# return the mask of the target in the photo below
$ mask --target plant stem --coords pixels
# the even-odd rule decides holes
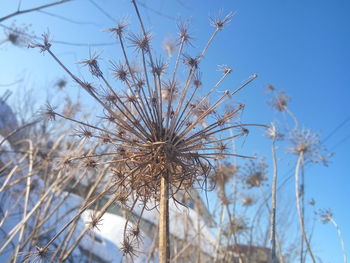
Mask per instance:
[[[297,162],[295,170],[295,188],[296,198],[296,202],[301,230],[302,237],[304,240],[306,244],[308,252],[309,252],[313,263],[316,263],[316,260],[314,255],[311,249],[311,247],[306,235],[305,230],[304,222],[303,218],[303,214],[301,208],[300,200],[299,185],[299,174],[300,166],[303,160],[303,152],[300,152]]]
[[[335,220],[332,218],[331,217],[330,221],[334,226],[336,228],[337,232],[341,245],[343,257],[344,263],[345,263],[349,262],[347,261],[347,257],[345,248],[344,241],[342,237],[342,235],[339,227]]]
[[[169,178],[169,173],[167,172],[161,177],[160,196],[160,206],[159,229],[159,263],[170,263],[169,229]]]
[[[270,235],[271,241],[271,259],[272,263],[277,263],[276,248],[276,208],[277,200],[276,196],[277,176],[277,164],[275,146],[275,137],[273,137],[272,145],[272,149],[273,169],[273,180],[271,193],[272,195],[272,204],[270,216],[271,230],[271,237]]]

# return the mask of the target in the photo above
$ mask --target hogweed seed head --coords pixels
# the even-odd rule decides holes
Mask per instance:
[[[29,26],[25,25],[20,27],[15,24],[11,24],[13,25],[10,27],[5,28],[4,33],[8,41],[12,44],[19,47],[24,47],[30,42],[31,38],[32,37],[28,34]]]
[[[317,211],[316,210],[316,215],[320,216],[319,217],[319,218],[323,224],[325,224],[332,220],[333,218],[333,213],[331,209],[321,209]]]
[[[309,129],[301,128],[303,129],[297,129],[292,131],[290,135],[290,141],[293,146],[290,147],[292,154],[298,155],[303,154],[303,157],[306,162],[318,163],[321,162],[327,166],[328,160],[333,154],[326,153],[326,150],[319,139],[319,135],[313,132]]]
[[[105,30],[108,32],[114,33],[118,39],[119,36],[120,37],[122,37],[125,32],[126,29],[129,24],[126,20],[120,20],[115,27],[107,29]]]
[[[64,78],[62,78],[58,80],[55,85],[56,86],[61,90],[65,88],[67,84],[67,80]]]
[[[102,225],[103,218],[100,217],[96,211],[95,211],[91,213],[90,214],[90,221],[85,223],[88,225],[88,226],[90,230],[98,229],[96,230],[100,231],[99,226]]]
[[[243,182],[247,185],[248,189],[254,188],[262,186],[267,179],[266,175],[267,173],[267,165],[265,162],[265,158],[261,158],[260,160],[250,160],[242,167],[241,171],[243,179]]]
[[[46,33],[42,34],[43,40],[43,42],[41,43],[37,42],[33,42],[28,45],[28,48],[39,48],[41,53],[49,50],[51,46],[50,39],[49,41],[50,36],[49,32]]]
[[[136,52],[137,51],[139,52],[141,51],[145,53],[149,52],[150,50],[150,42],[152,38],[152,36],[150,32],[145,33],[147,34],[138,34],[130,33],[128,37],[128,38],[130,42],[130,46],[134,47]]]
[[[154,59],[150,46],[151,36],[141,23],[141,34],[130,33],[127,38],[122,38],[124,27],[117,27],[111,31],[118,35],[124,59],[118,63],[112,63],[113,76],[121,82],[122,90],[115,88],[105,79],[99,67],[95,56],[82,62],[89,67],[91,73],[98,78],[99,86],[82,81],[60,62],[51,50],[47,40],[42,44],[35,44],[42,50],[49,50],[49,53],[74,80],[84,89],[102,106],[105,115],[102,120],[106,120],[107,124],[92,125],[86,122],[70,119],[84,127],[77,134],[83,138],[95,139],[102,143],[103,151],[97,149],[90,155],[82,155],[76,159],[83,160],[86,168],[98,169],[99,166],[108,165],[113,177],[113,192],[117,197],[117,202],[126,208],[133,209],[130,200],[140,200],[146,205],[151,199],[158,204],[160,198],[161,178],[167,177],[169,188],[169,198],[175,198],[177,191],[186,191],[194,185],[205,185],[216,160],[239,155],[230,152],[226,142],[232,139],[228,131],[233,129],[236,137],[244,135],[248,131],[243,123],[235,122],[243,108],[242,103],[236,108],[223,111],[224,107],[233,95],[251,82],[257,76],[252,76],[233,92],[222,93],[218,96],[211,91],[207,92],[202,88],[201,75],[198,71],[199,63],[203,58],[211,42],[218,32],[233,16],[230,14],[222,18],[213,19],[216,29],[198,57],[184,55],[180,47],[174,70],[165,70],[168,65],[161,59]],[[135,255],[134,237],[124,236],[122,247],[124,254]],[[133,57],[141,65],[141,70],[135,71],[130,63],[126,47],[134,48],[138,53]],[[181,24],[180,29],[182,42],[189,42],[188,28]],[[179,68],[188,72],[186,79],[181,82],[177,81]],[[222,72],[227,75],[233,71],[225,65]],[[224,81],[223,77],[215,84],[215,89]],[[178,62],[182,57],[185,65]],[[263,175],[257,179],[262,180]]]
[[[199,61],[200,57],[199,56],[193,57],[187,54],[184,54],[183,57],[183,63],[189,67],[190,68],[195,70],[197,69],[199,65]]]
[[[116,63],[111,62],[112,66],[112,69],[114,77],[119,80],[123,82],[127,81],[128,79],[129,72],[127,66],[121,63],[116,64]]]
[[[185,20],[181,20],[177,23],[178,31],[179,31],[178,36],[179,34],[178,41],[179,43],[183,43],[187,44],[191,46],[193,46],[191,42],[193,39],[193,38],[189,32],[189,27],[188,22],[184,21]]]
[[[82,64],[85,66],[88,66],[90,71],[93,76],[98,77],[98,78],[103,76],[103,74],[99,67],[98,60],[99,55],[95,54],[93,54],[89,59],[83,60],[77,63]]]
[[[222,10],[219,14],[212,17],[210,17],[210,24],[218,30],[222,30],[224,26],[225,25],[230,22],[234,15],[234,13],[232,12],[228,13],[225,17],[222,13]]]
[[[285,136],[281,133],[279,133],[277,128],[275,124],[273,123],[271,123],[268,127],[266,133],[267,133],[267,137],[268,137],[272,139],[278,140],[282,140],[284,137]]]
[[[278,111],[282,112],[286,110],[290,101],[290,97],[282,90],[283,91],[280,91],[273,97],[269,103],[270,103],[272,107]]]

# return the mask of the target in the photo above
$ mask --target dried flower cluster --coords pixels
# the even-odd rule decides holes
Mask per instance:
[[[13,23],[11,27],[6,27],[4,31],[6,38],[5,40],[16,46],[21,47],[26,47],[31,40],[30,34],[29,36],[28,32],[30,27],[30,25],[24,25],[21,27],[20,27]]]
[[[216,185],[217,185],[221,188],[219,189],[223,189],[225,186],[230,180],[237,172],[237,167],[227,162],[226,162],[223,164],[217,165],[215,172],[212,177],[212,179]]]
[[[292,131],[290,135],[290,140],[292,144],[291,150],[293,154],[299,155],[302,154],[305,161],[310,162],[317,163],[321,162],[325,165],[327,165],[327,161],[333,154],[325,154],[326,151],[319,138],[319,135],[313,132],[309,129],[302,128],[304,129],[297,129]]]
[[[325,209],[323,210],[321,209],[316,212],[316,213],[319,217],[322,223],[326,224],[327,223],[332,220],[333,216],[333,213],[331,209]]]
[[[104,127],[100,127],[77,121],[82,126],[78,135],[86,139],[95,138],[111,144],[116,151],[102,154],[111,156],[110,164],[117,179],[127,188],[132,190],[145,200],[157,197],[161,177],[168,173],[172,194],[181,189],[185,189],[195,183],[205,180],[211,169],[211,160],[232,155],[227,153],[225,142],[233,137],[216,138],[216,134],[223,133],[229,129],[237,129],[235,137],[245,134],[247,129],[241,124],[227,124],[231,119],[239,114],[244,105],[240,104],[235,108],[229,108],[220,114],[219,107],[234,95],[241,87],[235,91],[226,91],[212,103],[210,99],[213,92],[227,75],[231,73],[231,69],[226,67],[220,80],[204,97],[196,98],[197,93],[201,87],[199,65],[214,37],[209,40],[200,56],[193,57],[182,53],[184,48],[191,38],[188,34],[188,28],[182,23],[178,25],[180,31],[178,40],[179,50],[175,67],[171,76],[166,75],[167,64],[161,59],[154,59],[151,52],[151,35],[142,28],[141,34],[127,33],[127,24],[123,22],[108,30],[115,34],[120,43],[124,57],[124,61],[113,64],[113,76],[125,86],[125,90],[116,90],[105,78],[99,66],[98,56],[94,55],[80,63],[88,67],[92,75],[103,82],[104,88],[98,88],[90,83],[83,82],[64,66],[64,68],[72,78],[103,106],[105,113],[105,119],[108,123]],[[134,47],[143,69],[139,71],[132,67],[125,49],[126,41]],[[181,86],[177,80],[176,76],[181,58],[188,69],[188,77]],[[44,35],[44,44],[34,43],[30,47],[38,47],[43,51],[47,51],[61,64],[52,51],[48,35]],[[213,37],[229,21],[231,16],[226,16],[221,21],[217,18],[211,22],[215,27]],[[88,159],[88,165],[94,168],[97,164],[96,159],[103,155],[97,155],[91,156],[82,156],[81,159]],[[46,111],[52,119],[56,116],[65,117],[50,108]],[[251,82],[257,75],[253,75],[242,87]],[[213,121],[203,127],[202,122]]]
[[[249,189],[262,186],[264,182],[269,178],[266,177],[267,171],[267,165],[264,158],[263,158],[259,160],[249,160],[241,170],[243,180],[245,184],[248,188]]]
[[[97,150],[92,153],[63,160],[66,165],[78,160],[84,160],[87,167],[97,169],[100,164],[108,164],[112,173],[118,201],[125,206],[134,200],[129,209],[133,210],[137,201],[145,206],[152,200],[159,200],[162,178],[166,178],[169,192],[168,197],[175,200],[175,194],[181,190],[186,191],[195,184],[203,186],[212,168],[214,160],[237,155],[229,152],[225,144],[229,140],[247,133],[246,125],[232,121],[242,110],[245,105],[239,104],[235,107],[221,107],[240,90],[256,78],[256,74],[252,75],[242,86],[232,91],[221,91],[218,98],[218,88],[223,81],[232,71],[228,66],[221,67],[222,76],[206,95],[198,97],[198,93],[205,94],[201,79],[200,64],[215,37],[232,18],[232,14],[222,17],[216,17],[210,21],[215,30],[199,56],[191,56],[185,53],[186,46],[191,45],[192,38],[189,34],[188,25],[182,22],[178,24],[179,33],[177,41],[178,52],[173,70],[168,69],[168,64],[161,58],[155,58],[152,53],[151,34],[145,29],[135,1],[133,1],[139,19],[141,30],[139,34],[128,32],[128,24],[123,21],[113,28],[107,29],[117,38],[124,56],[123,61],[112,62],[112,73],[117,82],[122,83],[123,89],[116,89],[106,78],[99,66],[99,56],[94,54],[79,63],[88,68],[93,77],[100,82],[98,86],[81,80],[65,66],[53,52],[48,34],[44,34],[44,43],[32,43],[29,47],[35,47],[50,54],[67,73],[102,106],[105,114],[102,125],[92,125],[80,120],[72,119],[55,111],[52,107],[48,107],[47,114],[51,119],[58,117],[68,119],[82,126],[77,132],[80,137],[88,140],[96,139],[113,151],[101,153]],[[126,235],[122,250],[132,256],[135,252],[133,244],[135,240],[131,235]],[[183,82],[176,78],[181,66],[187,71],[187,77]],[[229,129],[234,130],[234,137],[227,134]],[[132,54],[126,47],[135,48]],[[131,61],[130,57],[135,57],[137,61]],[[98,216],[93,220],[99,222]]]
[[[282,90],[277,93],[279,94],[274,95],[270,102],[269,102],[273,108],[281,112],[285,111],[287,108],[290,101],[290,97]],[[268,88],[269,90],[274,91],[274,88],[271,84]]]

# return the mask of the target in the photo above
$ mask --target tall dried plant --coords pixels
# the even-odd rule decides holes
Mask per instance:
[[[204,93],[200,76],[199,67],[210,46],[217,35],[231,19],[233,14],[211,18],[211,24],[215,29],[200,54],[196,56],[185,55],[184,48],[192,42],[187,23],[178,23],[179,34],[177,40],[178,52],[173,70],[169,70],[166,62],[162,59],[154,57],[151,43],[152,35],[146,30],[137,3],[133,0],[132,3],[136,13],[140,27],[139,35],[128,31],[128,24],[123,21],[107,31],[114,34],[120,45],[123,56],[122,61],[112,63],[113,77],[123,85],[124,89],[118,90],[108,81],[99,66],[98,55],[93,55],[79,63],[87,66],[94,77],[100,82],[99,86],[81,80],[55,55],[48,34],[43,35],[44,43],[32,43],[29,47],[38,48],[43,52],[47,52],[70,76],[74,81],[102,106],[105,116],[101,125],[95,125],[63,115],[50,106],[46,112],[50,118],[60,117],[79,124],[81,128],[78,132],[79,136],[86,139],[95,139],[111,146],[112,151],[106,152],[97,151],[88,155],[78,156],[68,159],[67,163],[84,160],[87,166],[95,169],[100,165],[109,165],[115,181],[100,194],[112,191],[115,197],[111,197],[109,205],[118,200],[126,203],[131,202],[129,209],[133,210],[140,203],[145,209],[152,209],[154,199],[159,207],[159,262],[170,262],[169,235],[169,198],[177,202],[176,193],[187,190],[194,185],[204,186],[213,165],[213,160],[234,156],[246,157],[230,152],[225,143],[247,133],[246,126],[256,126],[252,124],[230,123],[230,121],[242,111],[244,104],[239,104],[235,107],[221,108],[238,92],[254,80],[258,76],[254,73],[243,85],[232,91],[228,90],[221,91],[217,88],[233,70],[226,66],[221,67],[222,75],[215,85],[203,96],[199,98],[198,93]],[[123,252],[128,255],[134,256],[136,237],[124,231]],[[140,71],[133,66],[127,45],[133,46],[139,63]],[[187,69],[187,77],[182,84],[177,77],[181,60]],[[108,207],[98,213],[94,220],[98,221]],[[236,132],[231,136],[226,133],[233,128]]]

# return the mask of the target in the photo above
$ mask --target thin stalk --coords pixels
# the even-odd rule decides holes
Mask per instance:
[[[31,12],[40,10],[46,8],[61,4],[65,3],[66,2],[73,1],[71,0],[60,0],[55,2],[43,5],[33,8],[22,10],[17,10],[17,11],[7,15],[1,18],[0,17],[0,22],[4,22],[3,21],[15,16],[20,15],[22,14]]]
[[[83,237],[89,230],[89,226],[86,226],[85,228],[80,234],[77,238],[74,243],[69,249],[59,260],[59,262],[64,262],[68,258],[79,243]],[[118,199],[118,195],[114,196],[116,197],[110,199],[99,212],[98,216],[96,218],[97,221],[101,219],[102,217],[107,211],[115,202]],[[69,222],[67,224],[65,228],[66,228],[74,221],[81,216],[82,213],[89,207],[98,200],[101,195],[100,195],[89,204],[87,205],[85,209],[81,209],[83,210],[75,217]],[[64,229],[63,229],[55,236],[57,236],[62,233]],[[44,247],[47,248],[49,244],[50,245],[49,243]],[[106,192],[102,193],[105,194],[105,193]]]
[[[272,263],[277,263],[276,248],[276,216],[277,198],[276,194],[277,180],[277,161],[275,147],[275,143],[276,139],[277,138],[273,137],[272,142],[272,146],[271,151],[272,149],[273,170],[273,180],[271,193],[272,195],[272,204],[270,216],[271,231],[270,235],[271,245],[271,257]]]
[[[311,249],[311,247],[308,239],[305,232],[305,229],[303,217],[301,206],[299,188],[299,173],[300,167],[303,161],[303,152],[300,152],[297,162],[295,170],[295,188],[296,198],[296,202],[298,213],[299,221],[301,229],[302,238],[303,238],[306,244],[308,252],[309,252],[313,263],[316,263],[316,259]]]
[[[167,172],[161,177],[160,196],[160,205],[159,228],[159,263],[170,263],[170,259],[169,224],[169,173]]]
[[[29,163],[27,180],[26,187],[26,191],[24,205],[23,214],[23,218],[25,218],[27,213],[28,208],[29,198],[31,187],[31,180],[33,165],[33,144],[31,140],[28,140],[29,147],[29,151],[28,155]],[[26,229],[26,224],[24,223],[21,228],[18,239],[18,244],[16,248],[16,250],[13,257],[12,262],[16,262],[19,251],[20,245],[22,241],[24,235],[25,227]]]
[[[221,204],[220,219],[220,224],[218,230],[217,238],[217,242],[215,250],[215,256],[214,261],[215,263],[218,262],[219,250],[221,242],[222,230],[224,222],[225,213],[224,212],[224,208],[223,204]]]
[[[10,232],[8,234],[8,238],[7,240],[0,249],[0,253],[4,252],[3,251],[9,244],[16,235],[21,228],[28,220],[33,214],[41,205],[46,199],[51,192],[51,190],[55,188],[60,183],[62,183],[58,180],[50,186],[45,193],[32,209],[16,226],[12,228]]]
[[[341,244],[342,251],[344,263],[345,263],[349,262],[347,261],[347,257],[345,247],[344,240],[342,236],[342,234],[338,225],[334,219],[332,218],[330,218],[330,222],[333,224],[337,231],[338,236]]]

